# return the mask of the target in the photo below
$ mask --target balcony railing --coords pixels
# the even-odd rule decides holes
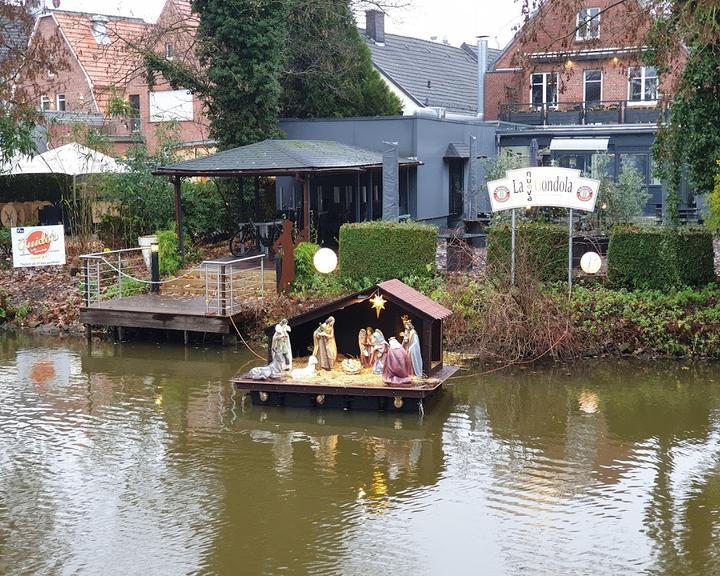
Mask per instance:
[[[554,105],[547,104],[539,105],[528,103],[523,104],[513,103],[507,103],[501,106],[500,120],[510,122],[536,126],[559,125],[629,124],[655,124],[660,120],[666,121],[670,110],[664,104],[654,103],[643,103],[624,101],[601,101],[592,103],[578,102],[560,102]]]
[[[43,112],[47,119],[49,124],[74,124],[85,125],[92,128],[110,139],[114,141],[131,141],[136,140],[142,137],[142,130],[143,126],[139,117],[106,117],[100,114],[71,112],[49,110]]]

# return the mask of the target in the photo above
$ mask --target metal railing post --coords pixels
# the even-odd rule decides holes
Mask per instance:
[[[206,314],[210,313],[209,312],[209,286],[208,281],[209,283],[208,272],[208,266],[209,265],[205,264],[205,298]]]
[[[264,300],[264,258],[260,258],[260,298]]]
[[[89,307],[90,303],[90,288],[89,284],[90,278],[90,262],[88,258],[84,258],[84,263],[83,272],[85,288],[84,292],[85,292],[84,296],[86,307]]]
[[[101,287],[100,264],[100,260],[96,258],[96,265],[97,287],[97,302],[99,303],[101,300]]]
[[[219,279],[221,279],[219,286],[220,287],[219,296],[219,314],[225,317],[227,310],[227,305],[226,268],[224,264],[219,267]]]
[[[231,264],[230,269],[230,284],[229,295],[230,301],[229,312],[232,316],[232,314],[234,310],[234,302],[233,279],[233,268]]]
[[[122,283],[121,262],[121,255],[122,254],[118,253],[118,263],[117,267],[118,271],[118,294],[119,298],[122,298]]]

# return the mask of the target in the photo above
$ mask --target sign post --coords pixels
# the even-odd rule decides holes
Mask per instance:
[[[600,181],[583,177],[580,170],[555,167],[531,167],[506,171],[505,179],[487,181],[492,213],[511,209],[511,284],[514,285],[515,275],[515,209],[520,208],[547,207],[565,208],[569,209],[568,228],[568,287],[572,288],[572,242],[574,209],[593,213],[599,191]]]

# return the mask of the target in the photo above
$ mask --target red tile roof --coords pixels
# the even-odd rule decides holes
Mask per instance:
[[[80,63],[90,78],[94,86],[99,88],[126,84],[129,79],[141,72],[141,58],[128,47],[138,41],[149,31],[150,25],[140,19],[106,16],[107,43],[99,42],[93,34],[93,14],[62,11],[53,11],[52,15],[76,54]]]
[[[443,306],[435,302],[426,296],[397,279],[393,279],[377,284],[378,287],[389,295],[398,299],[412,308],[424,315],[437,320],[441,320],[453,315],[451,311]]]

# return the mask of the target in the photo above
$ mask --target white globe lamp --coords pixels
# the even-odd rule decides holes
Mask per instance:
[[[602,264],[602,260],[599,254],[595,252],[591,251],[585,253],[581,258],[580,264],[581,268],[585,273],[590,274],[596,274],[600,269]]]
[[[328,274],[334,271],[337,266],[337,256],[333,250],[329,248],[320,248],[315,254],[313,258],[313,263],[316,270],[323,274]]]

